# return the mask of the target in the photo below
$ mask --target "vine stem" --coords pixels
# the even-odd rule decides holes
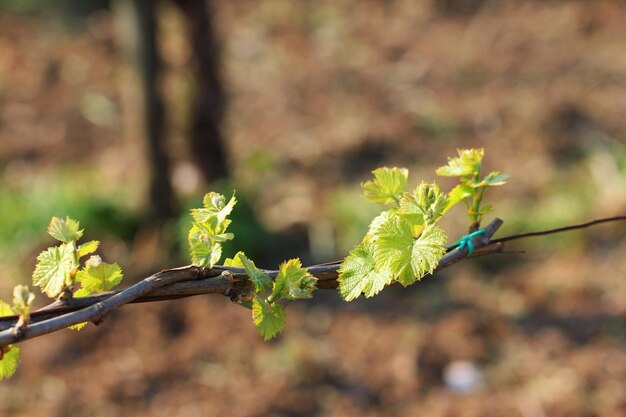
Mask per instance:
[[[60,300],[31,314],[31,321],[28,326],[16,334],[12,330],[18,320],[17,316],[0,317],[0,347],[34,338],[84,322],[93,322],[97,324],[113,310],[130,303],[168,300],[203,294],[222,294],[235,301],[249,290],[250,284],[243,268],[216,266],[210,269],[193,266],[186,266],[177,268],[164,270],[152,275],[121,291],[114,291],[90,297],[84,297]],[[340,262],[324,265],[315,265],[307,268],[309,273],[318,278],[318,289],[337,289]],[[474,257],[502,251],[503,244],[490,244],[491,238],[502,224],[502,220],[496,219],[485,228],[485,233],[474,238]],[[439,262],[435,272],[455,264],[467,256],[467,250],[457,248],[445,254]],[[264,270],[273,280],[278,274],[279,270]]]
[[[604,223],[626,220],[626,215],[619,215],[621,216],[616,216],[598,219],[578,224],[540,231],[522,233],[508,236],[492,240],[491,243],[503,243],[509,241],[530,237],[540,236],[558,233],[585,228]]]
[[[19,316],[0,317],[0,348],[15,343],[41,336],[83,322],[93,322],[97,324],[112,311],[126,304],[170,300],[205,294],[222,294],[235,301],[250,290],[250,284],[243,268],[216,266],[210,269],[193,266],[184,266],[158,272],[123,290],[109,292],[93,296],[58,300],[52,304],[32,313],[28,326],[14,332]],[[497,218],[484,228],[485,233],[473,238],[475,250],[472,257],[483,256],[503,252],[505,242],[536,236],[546,235],[590,227],[598,224],[626,220],[626,215],[622,215],[589,221],[584,223],[547,230],[517,234],[495,239],[491,239],[503,222]],[[318,289],[337,289],[339,270],[342,260],[329,263],[311,266],[306,269],[318,279]],[[467,249],[456,249],[450,251],[443,256],[434,272],[439,271],[452,265],[467,257]],[[278,274],[278,270],[264,270],[273,280]]]

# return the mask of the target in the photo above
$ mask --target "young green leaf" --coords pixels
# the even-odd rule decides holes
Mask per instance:
[[[398,216],[392,216],[386,223],[381,226],[378,233],[378,239],[374,248],[374,259],[378,270],[388,270],[394,279],[398,280],[406,286],[415,281],[416,277],[411,268],[412,249],[414,241],[412,224],[409,221]]]
[[[87,242],[78,246],[77,252],[77,256],[79,259],[89,254],[93,253],[98,249],[100,242],[96,240],[92,240],[92,241]]]
[[[1,349],[8,349],[3,354],[0,352],[1,357],[0,362],[0,380],[5,379],[13,375],[19,366],[19,362],[21,354],[20,350],[17,346],[13,345],[8,345],[7,347]]]
[[[387,222],[390,216],[397,216],[397,209],[392,208],[382,212],[373,219],[369,226],[369,229],[367,234],[363,240],[373,242],[377,239],[377,234],[380,228],[383,224]]]
[[[408,179],[408,170],[405,168],[393,168],[383,167],[372,171],[375,179],[364,182],[362,186],[365,198],[373,202],[383,204],[390,204],[398,202],[407,185]]]
[[[254,323],[258,331],[266,341],[271,339],[285,327],[285,314],[281,305],[276,303],[269,303],[257,296],[253,300],[252,311]]]
[[[76,278],[81,284],[83,289],[90,294],[105,292],[110,290],[120,283],[123,277],[122,271],[119,265],[116,263],[111,264],[102,262],[100,256],[91,256],[83,269],[79,271]]]
[[[374,256],[377,268],[381,270],[389,270],[395,279],[406,287],[421,278],[427,273],[432,273],[438,262],[445,253],[445,242],[446,238],[441,228],[431,225],[425,227],[419,237],[415,239],[413,235],[413,227],[410,222],[399,217],[393,217],[380,229],[379,238],[375,245]]]
[[[224,263],[225,266],[242,267],[245,271],[253,285],[256,293],[263,293],[272,286],[272,281],[268,275],[257,267],[256,266],[253,261],[246,257],[244,253],[240,251],[232,258],[234,259],[227,258]]]
[[[188,239],[190,247],[191,256],[193,265],[203,267],[211,268],[218,262],[222,254],[222,248],[220,243],[216,242],[211,239],[212,236],[207,231],[195,224],[194,224],[189,232]]]
[[[308,272],[302,265],[300,259],[292,259],[282,263],[279,269],[279,272],[275,280],[269,300],[276,300],[283,298],[290,300],[312,298],[312,293],[316,288],[317,279]]]
[[[405,193],[400,203],[400,208],[398,212],[400,216],[405,218],[414,224],[434,224],[444,213],[448,204],[448,198],[440,189],[436,183],[430,184],[423,182],[414,190],[413,194]]]
[[[20,284],[14,287],[13,296],[13,311],[23,317],[22,321],[28,322],[30,315],[30,308],[35,298],[35,294],[29,291],[28,286]]]
[[[448,165],[440,167],[436,170],[437,175],[444,176],[465,176],[478,175],[480,172],[480,168],[484,154],[484,149],[458,149],[457,151],[459,156],[455,158],[448,158]]]
[[[49,248],[38,256],[35,270],[33,273],[33,284],[41,288],[44,293],[51,297],[55,297],[64,290],[66,286],[70,284],[70,274],[76,266],[75,249],[74,243],[64,243],[59,246]]]
[[[64,220],[57,217],[53,217],[48,227],[48,232],[51,236],[60,241],[66,243],[79,240],[83,234],[83,230],[79,230],[79,222],[75,220],[68,217]]]
[[[455,186],[448,194],[449,199],[448,200],[448,204],[446,208],[446,211],[453,206],[467,198],[472,197],[473,191],[471,187],[466,184],[460,183]]]
[[[431,225],[426,227],[420,236],[413,244],[411,262],[412,267],[417,279],[421,279],[426,273],[432,274],[438,265],[439,261],[446,252],[445,244],[447,238],[443,230],[439,227],[435,225]]]
[[[192,209],[191,213],[195,221],[199,223],[211,223],[214,228],[216,224],[224,222],[229,214],[231,213],[236,203],[236,197],[232,196],[228,203],[227,203],[224,195],[214,192],[210,192],[204,196],[203,201],[204,208],[200,209]]]
[[[238,252],[237,252],[233,258],[227,258],[225,259],[223,264],[224,266],[235,267],[243,268],[245,266],[244,265],[241,259],[241,256],[244,255],[244,252],[240,251]]]
[[[9,345],[3,348],[0,348],[0,380],[10,377],[14,374],[19,364],[20,354],[20,349],[14,345]],[[0,317],[12,316],[14,313],[8,303],[0,300]]]
[[[376,270],[376,265],[373,257],[374,253],[374,242],[364,242],[357,245],[347,256],[339,269],[339,291],[344,300],[349,301],[356,299],[363,293],[368,298],[377,294],[387,285],[391,283],[393,276],[389,273],[383,273]]]
[[[498,186],[503,185],[507,182],[506,181],[511,177],[505,174],[500,174],[500,173],[496,171],[488,174],[486,178],[480,183],[484,183],[484,185],[489,186]]]
[[[204,208],[200,209],[192,209],[191,214],[195,221],[192,226],[188,234],[192,263],[197,266],[212,268],[218,262],[221,257],[222,251],[221,243],[233,239],[235,235],[225,232],[231,221],[227,217],[231,212],[236,202],[234,195],[227,204],[224,195],[212,192],[206,194],[203,200]]]

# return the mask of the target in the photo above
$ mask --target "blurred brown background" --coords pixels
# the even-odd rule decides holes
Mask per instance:
[[[37,253],[52,243],[44,231],[52,215],[79,218],[88,238],[103,239],[103,258],[122,264],[129,283],[163,267],[186,264],[187,208],[199,205],[204,191],[238,192],[233,227],[236,237],[226,256],[241,248],[263,267],[275,267],[281,260],[299,256],[308,264],[340,258],[360,239],[377,208],[361,199],[359,185],[378,165],[409,167],[411,184],[435,179],[434,170],[460,147],[486,147],[485,167],[512,175],[508,185],[488,192],[504,224],[501,235],[563,225],[626,212],[626,3],[619,0],[576,1],[468,0],[168,1],[126,0],[81,2],[32,0],[0,0],[0,293],[7,300],[14,284],[29,282]],[[216,296],[123,308],[98,327],[89,326],[80,333],[65,331],[22,344],[23,364],[13,379],[0,383],[0,416],[521,416],[626,416],[626,269],[624,225],[615,225],[516,242],[508,248],[527,251],[464,262],[407,289],[391,288],[374,299],[343,303],[335,293],[320,292],[314,300],[290,304],[286,331],[275,341],[265,344],[256,333],[248,311]],[[460,207],[443,221],[450,238],[462,235],[468,224]],[[444,190],[453,183],[441,178]]]

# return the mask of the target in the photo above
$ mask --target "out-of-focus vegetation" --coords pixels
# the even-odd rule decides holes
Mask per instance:
[[[501,233],[536,230],[626,211],[626,6],[620,0],[576,1],[315,1],[210,2],[221,44],[224,84],[229,100],[225,129],[232,175],[227,184],[205,184],[186,141],[194,82],[190,74],[191,48],[179,10],[164,0],[158,5],[159,49],[164,65],[161,85],[167,112],[167,153],[172,162],[171,180],[178,198],[178,215],[159,230],[144,222],[148,177],[141,134],[136,74],[120,58],[119,3],[19,1],[2,0],[0,12],[0,288],[8,299],[12,285],[28,280],[51,216],[71,215],[102,241],[105,258],[121,263],[130,281],[161,267],[185,264],[185,231],[190,227],[186,207],[198,206],[204,191],[237,189],[238,206],[233,213],[235,240],[226,255],[243,248],[262,268],[299,255],[308,263],[341,257],[362,236],[375,209],[360,197],[359,184],[378,166],[408,166],[412,183],[435,180],[433,171],[460,147],[486,147],[486,168],[511,174],[510,184],[488,196],[505,222]],[[617,225],[511,244],[527,253],[467,262],[403,291],[395,288],[372,300],[341,304],[337,295],[321,295],[315,302],[290,305],[286,334],[273,344],[263,344],[249,325],[249,313],[213,296],[143,307],[129,306],[97,328],[89,325],[80,335],[60,334],[22,345],[25,363],[14,379],[0,386],[0,415],[360,415],[620,416],[624,409],[626,282],[624,225]],[[458,206],[442,222],[450,238],[463,234],[468,226],[464,210]],[[447,191],[453,182],[438,182]]]

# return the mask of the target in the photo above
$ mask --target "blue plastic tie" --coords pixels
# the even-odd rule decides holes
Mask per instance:
[[[467,248],[467,256],[471,256],[474,252],[475,248],[473,242],[473,238],[480,235],[485,233],[485,229],[479,229],[479,230],[467,235],[462,237],[458,240],[447,247],[448,249],[452,249],[456,247],[460,250]]]

